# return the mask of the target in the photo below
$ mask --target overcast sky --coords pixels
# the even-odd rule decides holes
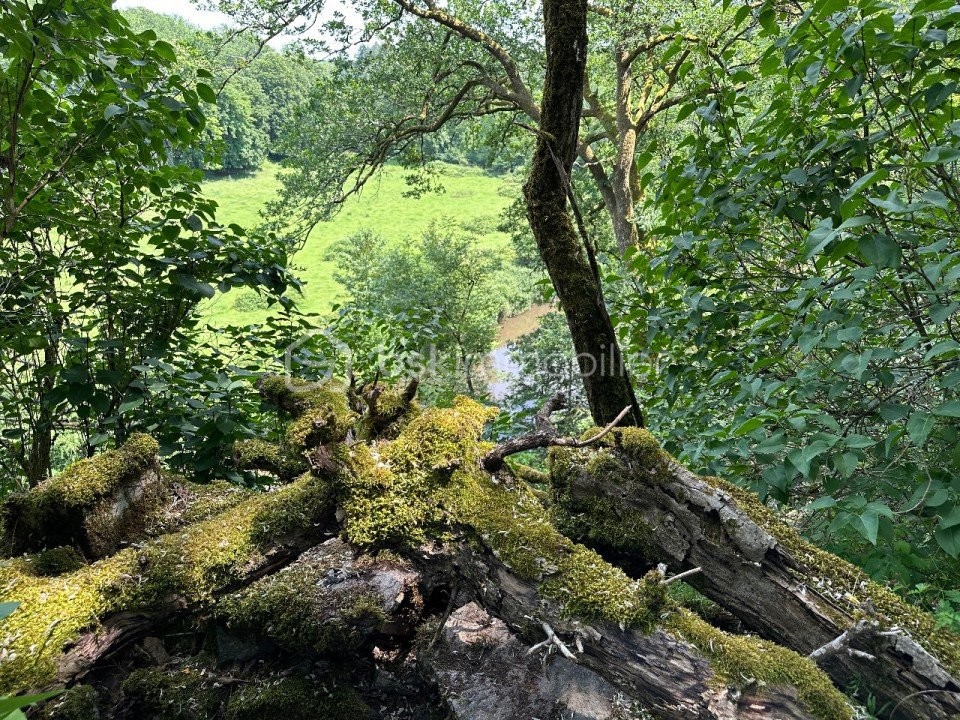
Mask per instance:
[[[204,11],[199,10],[187,0],[116,0],[114,7],[121,8],[142,7],[155,12],[180,16],[188,20],[192,23],[204,29],[209,29],[224,24],[230,18],[220,13]]]
[[[211,29],[230,23],[230,18],[223,13],[199,10],[188,0],[114,0],[114,7],[118,9],[141,7],[159,13],[180,16],[202,29]],[[352,20],[359,22],[359,17],[348,3],[330,3],[329,7],[324,8],[326,12],[321,14],[321,19],[332,15],[334,10],[339,10]],[[322,39],[323,31],[320,26],[322,23],[306,33],[304,37]],[[289,36],[280,36],[269,43],[277,48],[296,38]]]

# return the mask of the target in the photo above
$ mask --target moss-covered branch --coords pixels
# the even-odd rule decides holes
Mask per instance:
[[[148,436],[139,434],[131,437],[122,447],[73,464],[63,472],[26,492],[9,497],[2,506],[2,549],[8,556],[66,545],[75,545],[91,558],[103,557],[117,550],[121,542],[136,539],[143,532],[147,516],[166,493],[156,455],[158,448],[157,442]]]
[[[462,398],[451,409],[429,409],[411,423],[394,442],[357,447],[341,457],[347,536],[363,544],[418,544],[428,537],[463,536],[475,543],[457,564],[465,581],[475,588],[480,601],[527,635],[538,633],[541,620],[581,635],[583,663],[665,717],[683,717],[692,711],[710,717],[738,716],[736,696],[784,713],[783,717],[848,718],[852,714],[846,699],[811,661],[787,649],[752,638],[733,638],[673,604],[656,572],[636,581],[592,551],[569,540],[555,528],[542,504],[530,489],[506,476],[495,477],[481,470],[481,459],[491,446],[479,439],[484,423],[493,417],[489,409]],[[787,712],[784,697],[800,697],[799,707]],[[651,663],[637,663],[637,655],[651,659]]]
[[[960,711],[960,639],[945,629],[938,629],[932,617],[912,606],[850,564],[802,539],[751,493],[719,479],[694,476],[665,453],[648,432],[636,429],[617,431],[606,448],[573,450],[561,447],[551,452],[551,473],[555,503],[553,516],[565,531],[606,552],[646,559],[649,564],[668,563],[675,572],[696,566],[702,570],[688,581],[761,635],[806,655],[837,637],[864,617],[877,622],[885,632],[861,638],[856,648],[863,652],[833,654],[822,665],[842,688],[857,682],[891,707],[899,704],[898,717],[947,718]]]
[[[309,475],[271,494],[258,494],[230,510],[139,547],[130,547],[96,563],[56,577],[38,575],[29,556],[0,563],[0,597],[21,602],[20,607],[0,625],[0,693],[10,693],[53,683],[58,677],[65,681],[80,675],[107,650],[94,637],[102,622],[117,613],[168,611],[172,607],[197,606],[212,602],[223,591],[251,580],[276,563],[277,553],[288,560],[317,540],[323,528],[333,521],[333,495],[327,483]],[[78,642],[84,632],[90,639],[63,656],[64,647]]]

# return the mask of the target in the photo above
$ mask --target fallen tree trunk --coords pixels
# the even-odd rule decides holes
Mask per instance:
[[[662,627],[632,628],[601,620],[590,622],[564,617],[563,604],[542,596],[535,582],[516,577],[490,550],[461,557],[457,565],[474,589],[477,601],[491,614],[506,621],[508,626],[517,629],[528,642],[545,638],[542,652],[556,652],[620,691],[630,703],[660,718],[746,719],[843,717],[847,708],[843,702],[802,658],[771,644],[764,644],[753,638],[734,638],[708,625],[691,614],[664,606],[665,621]],[[496,664],[487,670],[492,676],[498,672]],[[531,608],[538,608],[535,621],[530,614]]]
[[[514,708],[523,718],[531,704],[561,713],[584,711],[583,717],[738,718],[852,718],[850,702],[812,660],[777,643],[721,631],[673,599],[663,574],[656,570],[632,577],[560,532],[536,493],[506,470],[491,474],[481,467],[491,448],[479,438],[494,411],[464,399],[447,409],[414,410],[390,431],[390,439],[352,442],[319,398],[344,389],[295,388],[311,395],[289,422],[300,433],[303,415],[320,421],[304,434],[337,427],[337,441],[305,451],[326,458],[323,467],[269,493],[235,492],[224,503],[210,502],[214,515],[180,512],[172,532],[61,576],[36,576],[32,556],[6,560],[0,568],[5,595],[24,604],[0,626],[0,693],[84,681],[71,697],[93,705],[102,717],[203,717],[239,720],[256,708],[297,718],[414,718],[413,707],[462,720],[486,720],[493,708]],[[583,449],[571,443],[553,458],[554,477],[574,480],[604,468],[622,475],[642,467],[628,448]],[[677,512],[698,534],[725,542],[713,523]],[[608,515],[606,526],[629,538],[632,517]],[[574,531],[571,488],[559,520]],[[658,555],[660,546],[642,541],[631,549]],[[843,658],[843,642],[822,652],[830,659]],[[624,434],[618,430],[600,439],[623,443]],[[328,708],[299,716],[295,708]],[[341,538],[322,542],[331,531]]]
[[[951,718],[960,712],[960,656],[955,639],[936,627],[932,618],[901,601],[894,593],[872,582],[862,571],[804,541],[750,493],[715,478],[699,478],[669,457],[649,434],[637,429],[616,432],[610,447],[590,450],[553,449],[551,479],[562,525],[575,537],[606,550],[655,563],[667,563],[676,571],[698,568],[686,581],[743,621],[748,629],[805,655],[830,646],[815,657],[840,687],[857,684],[867,689],[900,718]],[[843,635],[843,641],[828,645]]]

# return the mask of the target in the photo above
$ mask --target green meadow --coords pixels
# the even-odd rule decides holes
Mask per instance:
[[[379,177],[370,181],[360,194],[349,199],[337,215],[314,229],[302,248],[293,257],[294,269],[306,285],[298,302],[303,311],[325,313],[337,301],[343,299],[343,291],[333,278],[334,266],[325,256],[332,243],[366,229],[374,230],[389,244],[423,233],[433,222],[449,222],[476,236],[479,244],[512,259],[513,252],[508,235],[496,230],[501,213],[519,196],[521,179],[516,176],[492,176],[476,168],[448,165],[443,167],[443,192],[429,194],[417,199],[407,197],[406,170],[392,166],[385,168]],[[206,194],[220,204],[219,221],[254,227],[260,222],[262,210],[276,195],[280,186],[277,165],[267,165],[263,170],[250,176],[209,180],[204,187]],[[205,320],[214,328],[229,325],[244,325],[261,321],[271,312],[249,291],[232,291],[214,298],[203,308]]]

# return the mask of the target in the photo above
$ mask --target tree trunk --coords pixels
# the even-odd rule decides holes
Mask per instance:
[[[670,718],[851,720],[851,707],[826,674],[805,656],[821,639],[844,629],[842,604],[822,590],[825,571],[805,565],[798,553],[777,555],[777,542],[728,495],[670,465],[660,477],[647,432],[629,428],[606,435],[620,445],[596,451],[566,447],[551,460],[559,506],[549,514],[534,493],[507,471],[491,474],[480,469],[489,447],[480,437],[492,411],[468,400],[418,413],[409,402],[410,388],[371,392],[370,410],[404,403],[409,410],[383,435],[357,441],[377,425],[352,411],[345,386],[264,381],[263,394],[293,413],[287,433],[319,421],[328,432],[308,434],[306,454],[327,459],[293,483],[264,492],[217,490],[184,509],[179,494],[172,499],[175,521],[165,533],[84,568],[40,572],[40,555],[0,562],[0,581],[23,604],[0,626],[0,695],[63,683],[87,682],[101,718],[145,717],[163,708],[190,708],[189,717],[244,719],[236,703],[253,699],[274,713],[285,712],[276,688],[309,689],[324,699],[337,687],[337,711],[323,714],[303,698],[314,718],[361,719],[380,707],[379,718],[441,717],[459,720],[574,716],[592,720],[647,717]],[[952,681],[939,660],[952,656],[946,632],[936,658],[902,631],[855,647],[876,654],[875,669],[898,718],[950,717]],[[638,555],[702,564],[701,588],[760,629],[759,613],[770,614],[764,633],[774,642],[725,633],[674,600],[662,572],[647,572]],[[629,550],[633,578],[557,531],[553,518],[576,531],[587,525],[611,532],[613,549]],[[903,609],[859,578],[856,592],[874,599],[892,626],[928,628],[933,619]],[[576,522],[580,502],[610,500],[584,524]],[[837,642],[820,652],[843,668],[851,664]],[[656,533],[641,534],[644,512],[660,525]],[[810,636],[800,632],[805,585]],[[851,678],[826,663],[838,686]],[[840,560],[822,552],[826,563],[841,567]]]
[[[631,70],[631,63],[626,49],[618,46],[614,51],[616,63],[616,128],[619,141],[616,151],[612,184],[617,206],[613,218],[614,233],[621,254],[625,254],[629,248],[637,246],[638,236],[634,213],[634,170],[637,139],[637,129],[631,116],[631,95],[634,81]]]
[[[47,412],[41,409],[39,417],[31,432],[29,452],[27,458],[26,475],[29,487],[35,487],[48,478],[51,465],[51,457],[53,442],[53,431],[51,422]]]
[[[587,51],[586,0],[547,0],[544,5],[547,68],[541,111],[540,132],[529,178],[524,188],[528,218],[541,255],[566,316],[592,415],[597,424],[608,424],[626,407],[632,407],[625,424],[642,425],[643,420],[605,304],[600,281],[572,222],[567,207],[572,164],[577,153]]]
[[[932,652],[960,655],[928,616],[908,606],[888,590],[872,583],[862,571],[802,540],[749,493],[715,478],[700,478],[673,461],[644,430],[617,436],[618,447],[599,450],[553,450],[552,488],[568,533],[610,555],[641,564],[667,563],[674,572],[700,568],[686,581],[739,619],[748,629],[806,656],[864,622],[871,627],[839,651],[826,654],[820,664],[840,687],[857,685],[868,689],[888,709],[897,706],[897,720],[952,717],[960,711],[960,680]]]

